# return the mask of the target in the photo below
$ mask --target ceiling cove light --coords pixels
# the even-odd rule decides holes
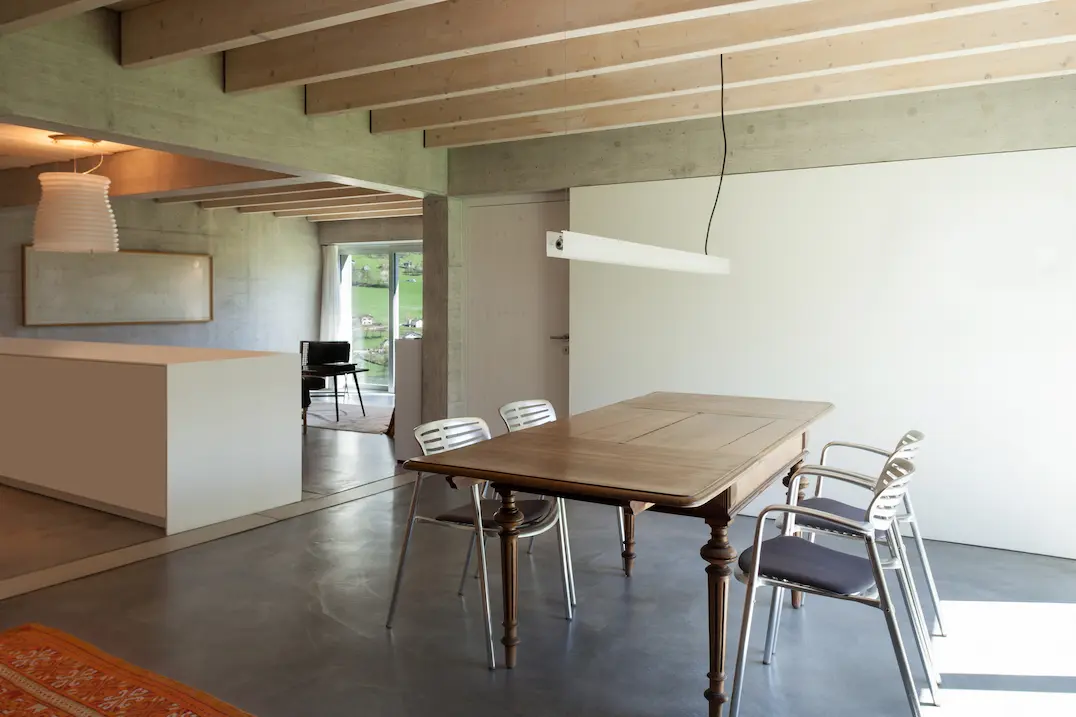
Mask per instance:
[[[92,139],[81,136],[68,134],[55,134],[49,135],[49,139],[55,144],[75,148],[92,148],[99,144],[99,140]]]
[[[671,249],[569,231],[547,232],[547,257],[691,273],[721,275],[730,273],[730,264],[728,259],[692,252]]]

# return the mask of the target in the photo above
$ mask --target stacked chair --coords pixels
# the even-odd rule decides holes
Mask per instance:
[[[932,704],[937,704],[937,687],[942,682],[930,648],[930,633],[916,589],[901,526],[909,525],[925,570],[937,620],[938,632],[942,633],[940,602],[908,491],[915,469],[912,462],[923,440],[923,434],[914,430],[904,435],[893,451],[842,442],[827,443],[820,457],[824,465],[803,466],[791,476],[787,504],[766,507],[759,516],[754,542],[739,558],[737,578],[748,585],[729,717],[738,717],[741,702],[748,644],[756,594],[760,586],[773,588],[762,663],[770,664],[774,657],[782,609],[781,589],[869,605],[883,611],[912,715],[920,717],[919,698],[898,625],[894,605],[885,576],[886,571],[895,571],[913,628],[916,646],[927,677]],[[876,478],[826,465],[828,455],[835,447],[864,451],[887,458],[883,469]],[[821,496],[822,482],[827,478],[870,491],[866,509]],[[866,557],[838,551],[815,543],[817,533],[856,541],[865,548]],[[785,516],[782,535],[764,541],[765,518],[772,514]],[[807,500],[797,501],[802,480],[817,476],[815,495]],[[879,550],[883,546],[888,554],[884,559]]]

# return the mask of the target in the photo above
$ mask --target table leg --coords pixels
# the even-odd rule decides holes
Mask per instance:
[[[806,497],[808,482],[807,478],[803,477],[800,481],[797,496],[797,504],[802,504]],[[805,595],[801,591],[792,591],[791,600],[793,609],[801,609]],[[792,475],[803,466],[803,460],[795,464],[788,475]],[[802,533],[798,533],[799,537],[806,538],[807,536]]]
[[[339,399],[337,375],[333,375],[334,393],[334,400],[336,416],[336,422],[339,422]]]
[[[505,651],[505,661],[508,668],[513,669],[516,663],[517,647],[520,641],[518,637],[518,604],[518,568],[517,555],[519,528],[525,518],[516,505],[514,492],[510,489],[497,487],[497,491],[501,497],[501,506],[494,517],[500,528],[503,596],[504,634],[502,641]]]
[[[624,509],[622,514],[624,535],[623,540],[623,550],[622,555],[624,572],[627,577],[631,577],[636,554],[634,550],[635,546],[635,516],[630,509]]]
[[[701,549],[700,554],[708,564],[706,569],[708,588],[710,655],[709,688],[704,692],[709,704],[709,717],[720,717],[725,703],[730,699],[725,692],[727,628],[729,590],[732,571],[731,565],[738,555],[728,541],[728,517],[705,519],[711,530],[711,538]]]
[[[360,405],[364,418],[366,414],[360,386],[358,381],[357,372],[353,372],[352,374],[354,381],[359,400],[360,400]],[[346,378],[345,383],[346,385]]]

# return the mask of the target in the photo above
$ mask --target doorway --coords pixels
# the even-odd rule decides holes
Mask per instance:
[[[421,243],[386,245],[350,245],[343,247],[341,253],[349,258],[352,266],[350,287],[343,287],[345,293],[350,292],[352,304],[352,336],[353,360],[368,371],[360,374],[360,382],[365,390],[379,391],[391,394],[395,393],[395,340],[400,339],[419,339],[423,332],[423,257]]]
[[[551,401],[558,415],[568,416],[569,322],[569,262],[545,256],[545,232],[566,229],[569,221],[568,200],[563,192],[549,195],[483,198],[469,201],[465,208],[466,263],[465,293],[466,298],[463,354],[466,413],[485,418],[495,433],[504,432],[497,411],[505,403],[525,399],[545,399]]]

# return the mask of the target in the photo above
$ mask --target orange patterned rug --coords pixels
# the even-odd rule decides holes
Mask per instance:
[[[129,664],[59,631],[39,625],[26,625],[0,634],[0,715],[20,717],[250,717],[250,715],[198,691]]]

